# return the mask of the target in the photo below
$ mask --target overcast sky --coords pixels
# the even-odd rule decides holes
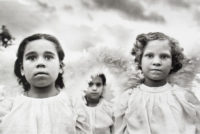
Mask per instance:
[[[98,46],[106,46],[112,48],[118,49],[122,52],[129,54],[136,37],[138,34],[158,31],[173,37],[178,40],[185,51],[186,55],[197,55],[200,51],[200,44],[199,40],[200,34],[200,0],[121,0],[0,0],[0,25],[6,25],[16,39],[14,43],[16,44],[0,54],[0,60],[5,64],[0,67],[5,69],[6,64],[14,60],[16,49],[20,41],[25,37],[34,33],[38,33],[40,32],[53,34],[59,39],[65,49],[66,53],[72,60],[84,53]],[[8,56],[6,60],[5,56]],[[12,60],[8,60],[9,57]]]
[[[177,39],[185,49],[186,53],[199,44],[198,39],[200,31],[200,2],[196,0],[142,0],[79,0],[26,0],[0,0],[0,24],[6,24],[17,40],[16,43],[22,40],[22,38],[33,33],[40,32],[47,32],[56,35],[65,47],[72,51],[81,51],[84,49],[88,49],[97,45],[107,45],[115,47],[126,47],[131,48],[137,34],[158,31],[163,32]]]

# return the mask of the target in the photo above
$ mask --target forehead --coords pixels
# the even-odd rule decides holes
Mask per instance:
[[[98,82],[102,83],[102,79],[98,76],[91,76],[90,79],[90,81],[97,82]]]
[[[39,39],[39,40],[32,41],[28,43],[25,49],[25,52],[24,53],[34,52],[39,53],[46,52],[46,51],[54,53],[57,53],[55,45],[53,42],[43,39]]]
[[[171,53],[171,48],[168,40],[154,40],[149,42],[148,42],[144,50],[144,53],[149,52],[154,52],[159,53],[160,52]]]

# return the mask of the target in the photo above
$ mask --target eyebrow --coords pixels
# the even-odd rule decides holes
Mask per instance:
[[[162,51],[159,53],[163,54],[172,54],[170,52],[168,53],[168,51]],[[142,53],[144,54],[148,53],[147,54],[151,53],[155,53],[154,52],[147,50],[144,52]]]
[[[36,52],[32,51],[29,52],[24,55],[27,56],[36,54]],[[55,55],[55,53],[49,51],[45,51],[44,54]]]
[[[45,53],[43,54],[55,55],[55,53],[49,51],[45,51]]]
[[[27,53],[26,52],[25,57],[26,57],[30,55],[33,55],[37,53],[33,51],[31,51]]]
[[[146,51],[142,53],[144,54],[142,55],[148,54],[152,54],[154,53],[150,51]]]

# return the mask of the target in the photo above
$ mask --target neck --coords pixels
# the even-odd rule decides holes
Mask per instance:
[[[30,90],[28,91],[27,92],[27,96],[35,98],[46,98],[50,97],[55,96],[59,93],[59,90],[54,86],[56,85],[50,85],[52,86],[41,87],[37,87],[31,86]]]
[[[150,87],[159,87],[164,85],[168,82],[165,80],[151,81],[146,80],[145,79],[144,84]]]
[[[86,102],[87,102],[87,106],[92,107],[98,106],[97,105],[99,102],[100,98],[96,99],[88,98],[90,97],[85,96]]]

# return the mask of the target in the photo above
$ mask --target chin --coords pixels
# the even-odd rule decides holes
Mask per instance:
[[[44,87],[48,87],[50,84],[46,82],[38,82],[40,83],[35,83],[36,87],[40,87],[40,88]]]
[[[96,100],[97,100],[101,97],[98,97],[94,96],[96,97],[91,97],[91,99]]]
[[[167,79],[162,77],[163,76],[157,76],[156,75],[149,77],[149,78],[156,81],[161,81]]]
[[[156,82],[165,81],[165,79],[157,78],[153,78],[152,80]]]

